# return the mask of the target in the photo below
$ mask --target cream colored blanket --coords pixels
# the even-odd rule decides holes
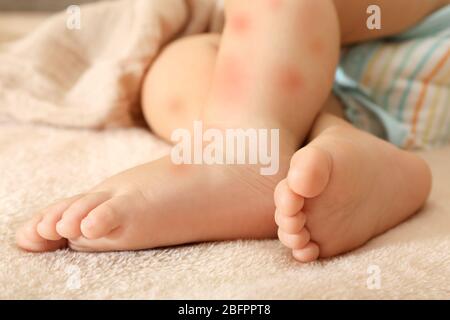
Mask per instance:
[[[79,253],[66,250],[51,253],[37,254],[21,252],[14,244],[14,233],[19,224],[32,215],[33,211],[58,198],[81,192],[114,173],[161,156],[167,153],[168,147],[143,128],[132,127],[134,116],[138,114],[138,95],[142,76],[163,44],[180,35],[207,30],[213,9],[212,1],[154,0],[127,0],[84,7],[81,12],[81,30],[66,29],[67,14],[63,13],[50,19],[25,38],[3,47],[0,52],[0,298],[141,298],[145,299],[176,298],[253,298],[258,299],[345,298],[450,298],[450,148],[423,154],[432,167],[435,177],[433,194],[425,209],[409,221],[373,240],[360,249],[340,257],[306,265],[297,264],[277,240],[210,243],[136,252],[104,253]]]

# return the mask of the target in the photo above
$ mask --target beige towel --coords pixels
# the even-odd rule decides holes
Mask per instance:
[[[97,127],[130,125],[134,115],[139,114],[139,93],[143,76],[162,46],[178,36],[206,31],[212,20],[214,1],[206,0],[121,0],[123,1],[99,3],[80,7],[81,29],[69,29],[66,24],[71,17],[69,12],[64,12],[50,19],[31,35],[8,46],[0,56],[0,121],[30,122],[72,127]]]

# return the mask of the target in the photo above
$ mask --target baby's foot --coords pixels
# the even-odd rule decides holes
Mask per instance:
[[[349,126],[344,125],[328,128],[308,145],[300,150],[293,156],[287,178],[280,182],[275,191],[276,214],[275,219],[279,227],[278,236],[282,243],[293,250],[293,257],[302,262],[314,261],[319,257],[328,257],[340,254],[362,245],[370,239],[395,226],[417,211],[425,201],[429,193],[431,185],[431,176],[427,165],[415,155],[401,150],[375,137]]]
[[[60,201],[43,210],[17,232],[17,244],[28,251],[51,251],[67,246],[80,251],[107,251],[144,249],[203,241],[224,240],[242,238],[264,238],[276,236],[276,226],[273,220],[273,190],[276,184],[286,172],[289,157],[285,157],[285,170],[277,176],[261,176],[256,166],[177,166],[167,157],[132,169],[106,180],[90,192]]]

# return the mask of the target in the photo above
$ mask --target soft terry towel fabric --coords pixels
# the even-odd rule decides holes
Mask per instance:
[[[81,128],[130,125],[133,115],[138,112],[139,92],[143,75],[163,45],[176,37],[193,33],[199,33],[208,29],[215,3],[208,0],[124,0],[83,6],[80,13],[81,29],[70,29],[66,26],[72,17],[67,13],[62,13],[50,19],[35,32],[20,41],[10,44],[0,56],[0,121],[4,120],[40,123]]]
[[[194,32],[206,28],[209,6],[199,7],[199,14],[187,14],[182,0],[128,1],[83,7],[82,34],[64,30],[65,14],[51,19],[23,40],[9,45],[0,52],[0,252],[0,298],[144,298],[213,298],[297,299],[307,298],[450,298],[450,171],[448,167],[450,148],[423,154],[434,170],[435,179],[433,194],[425,209],[409,221],[377,238],[358,250],[337,258],[304,265],[295,262],[288,251],[277,240],[211,243],[137,252],[93,253],[79,253],[68,250],[39,254],[21,252],[14,244],[14,230],[36,210],[59,198],[81,192],[114,173],[161,156],[168,152],[168,147],[144,128],[110,128],[99,131],[90,128],[130,125],[132,117],[128,111],[133,109],[140,79],[156,51],[144,33],[151,38],[162,25],[176,25],[182,33],[189,27]],[[200,28],[191,23],[188,17],[197,18]]]

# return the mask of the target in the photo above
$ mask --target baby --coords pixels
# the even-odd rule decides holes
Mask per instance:
[[[260,165],[175,165],[170,156],[133,168],[108,179],[86,192],[57,202],[39,212],[17,232],[17,245],[28,251],[50,251],[69,246],[73,250],[92,251],[138,250],[196,242],[241,239],[262,239],[277,236],[299,262],[310,262],[322,257],[331,257],[354,249],[413,215],[426,202],[431,186],[431,171],[420,158],[354,126],[344,118],[344,98],[331,94],[342,47],[398,34],[409,29],[450,2],[445,0],[262,0],[251,1],[229,0],[225,2],[226,23],[222,34],[205,34],[186,37],[168,44],[151,66],[143,85],[142,106],[147,123],[154,133],[169,141],[174,130],[181,128],[192,130],[194,121],[202,121],[205,127],[218,129],[237,128],[280,129],[279,171],[273,176],[260,175]],[[367,8],[372,5],[382,8],[382,28],[371,30],[367,27]]]

